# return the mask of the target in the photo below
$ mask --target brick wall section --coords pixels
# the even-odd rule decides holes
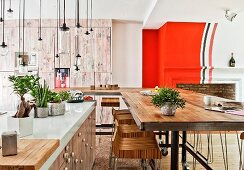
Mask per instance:
[[[235,84],[177,84],[177,88],[181,88],[182,89],[194,91],[200,93],[206,94],[208,95],[212,95],[229,99],[235,99]]]

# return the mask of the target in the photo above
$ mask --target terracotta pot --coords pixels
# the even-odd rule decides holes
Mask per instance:
[[[170,116],[174,116],[176,111],[176,106],[174,105],[169,104],[171,103],[166,103],[165,105],[161,107],[161,113],[162,111],[163,115]]]

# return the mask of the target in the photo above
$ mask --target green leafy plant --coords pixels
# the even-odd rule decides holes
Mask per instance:
[[[15,117],[19,118],[28,117],[31,110],[34,106],[35,105],[30,105],[29,102],[26,102],[24,96],[25,94],[29,92],[37,86],[40,78],[32,75],[20,76],[13,76],[15,75],[7,77],[12,84],[14,94],[15,93],[20,96],[21,100],[20,104],[18,105],[18,109],[15,115]]]
[[[70,93],[66,91],[62,91],[57,94],[60,96],[61,101],[71,100],[70,99],[72,98]]]
[[[50,95],[49,101],[52,103],[60,103],[62,101],[60,95],[59,94],[55,92],[51,92]]]
[[[8,78],[9,80],[12,84],[13,89],[15,93],[19,95],[21,97],[22,97],[27,93],[37,86],[40,78],[32,75],[28,76],[30,75],[22,76],[16,76],[12,75],[14,76],[9,76]]]
[[[47,107],[47,104],[50,100],[51,92],[48,85],[47,85],[45,80],[44,79],[44,83],[42,86],[38,81],[38,85],[34,88],[33,88],[31,92],[32,96],[36,98],[36,106],[39,107]]]
[[[169,103],[171,105],[176,107],[177,108],[184,108],[185,104],[185,100],[184,99],[180,97],[180,95],[179,91],[175,90],[176,89],[166,88],[161,88],[159,91],[159,93],[153,96],[152,97],[152,103],[158,107],[162,107],[163,106],[167,103]]]
[[[58,93],[54,92],[51,92],[50,97],[50,102],[53,103],[59,103],[63,101],[70,100],[71,98],[71,94],[70,93],[65,91],[62,91]]]

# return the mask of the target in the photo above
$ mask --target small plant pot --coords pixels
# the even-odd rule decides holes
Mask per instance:
[[[174,116],[176,111],[176,106],[172,105],[171,105],[168,103],[165,104],[165,105],[161,107],[161,111],[163,115],[168,116]]]
[[[48,117],[48,107],[37,107],[36,110],[36,115],[35,113],[36,116],[34,117],[40,118],[44,118]]]
[[[12,131],[16,131],[19,136],[19,137],[23,137],[28,136],[33,134],[33,118],[34,118],[33,116],[21,118],[17,118],[10,116],[9,116],[7,120],[8,122],[8,130]]]
[[[48,114],[49,116],[53,116],[64,115],[65,113],[65,102],[60,102],[62,103],[48,103]]]

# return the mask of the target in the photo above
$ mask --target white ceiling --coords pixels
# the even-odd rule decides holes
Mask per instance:
[[[144,28],[159,28],[163,23],[168,21],[187,22],[228,22],[225,17],[225,10],[228,9],[239,14],[244,10],[244,0],[157,0],[153,9],[148,18],[144,20]]]
[[[151,3],[150,0],[93,0],[93,18],[98,19],[115,19],[120,20],[143,21],[145,17],[148,7]],[[57,0],[42,0],[42,9],[43,7],[42,14],[43,18],[56,19]],[[26,0],[26,17],[31,19],[39,17],[39,0]],[[75,6],[76,0],[66,0],[66,12],[67,18],[75,18]],[[80,14],[81,18],[86,18],[86,9],[87,0],[80,0]],[[18,10],[19,0],[12,0],[14,11],[15,13],[13,18],[15,19],[18,18]],[[9,0],[6,0],[6,7],[10,6],[9,5]],[[63,0],[60,0],[62,5],[63,5]],[[63,9],[61,5],[61,13]],[[89,9],[90,11],[90,6]]]
[[[239,13],[244,10],[244,0],[93,0],[93,17],[97,19],[108,19],[125,20],[132,21],[143,22],[144,28],[159,28],[164,23],[168,21],[187,22],[227,22],[224,16],[225,12],[225,9],[229,9],[235,12]],[[43,9],[42,16],[46,19],[56,19],[56,4],[57,0],[42,0],[43,6],[42,4]],[[26,0],[26,18],[33,19],[39,17],[39,0]],[[74,18],[75,14],[75,0],[66,0],[67,8],[66,13],[68,18]],[[86,0],[80,0],[81,18],[86,18]],[[13,7],[14,11],[14,15],[13,19],[18,19],[18,6],[19,0],[12,0]],[[8,6],[9,0],[6,0],[6,9]]]

